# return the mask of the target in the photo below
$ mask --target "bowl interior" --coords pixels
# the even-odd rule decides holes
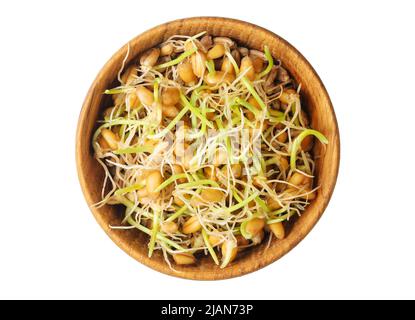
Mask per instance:
[[[280,37],[258,26],[232,19],[203,17],[178,20],[155,27],[133,39],[113,56],[102,69],[93,83],[85,100],[80,116],[78,125],[76,154],[79,178],[88,206],[100,201],[103,178],[103,171],[94,158],[90,141],[98,120],[102,113],[103,109],[111,105],[111,98],[102,94],[104,90],[115,85],[115,79],[129,48],[127,64],[136,60],[140,53],[164,41],[169,37],[175,34],[193,35],[203,31],[216,36],[227,36],[237,40],[240,44],[253,49],[262,50],[264,44],[268,45],[274,58],[280,59],[283,65],[301,86],[302,100],[311,118],[312,127],[321,132],[329,139],[329,145],[315,144],[313,151],[319,157],[316,161],[316,185],[321,185],[316,198],[299,218],[292,221],[285,239],[279,241],[273,240],[268,248],[266,242],[239,255],[237,259],[225,269],[221,269],[213,263],[209,256],[201,256],[197,264],[192,266],[175,266],[176,272],[169,269],[160,252],[156,252],[150,260],[147,256],[148,237],[137,230],[112,230],[109,225],[120,225],[124,212],[120,206],[107,206],[90,209],[101,226],[117,245],[134,258],[152,268],[164,273],[184,278],[208,280],[229,278],[249,273],[267,265],[281,257],[303,239],[319,219],[328,203],[336,181],[339,163],[339,139],[336,118],[328,95],[321,81],[311,66],[297,50]]]

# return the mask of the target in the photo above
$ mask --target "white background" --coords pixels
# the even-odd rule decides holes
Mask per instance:
[[[351,298],[415,298],[415,219],[414,132],[415,126],[414,79],[415,75],[414,8],[409,1],[349,1],[341,3],[330,1],[190,1],[24,1],[3,2],[0,14],[1,165],[0,186],[0,298],[104,298],[165,299],[216,298],[220,299]],[[75,130],[83,99],[96,74],[113,53],[134,36],[158,24],[174,19],[200,15],[226,16],[253,22],[278,33],[303,53],[319,73],[331,96],[339,122],[341,137],[341,167],[336,189],[328,208],[319,223],[300,245],[279,261],[257,272],[235,279],[217,282],[200,282],[177,279],[153,271],[135,261],[113,244],[96,223],[83,198],[77,178],[75,163]]]

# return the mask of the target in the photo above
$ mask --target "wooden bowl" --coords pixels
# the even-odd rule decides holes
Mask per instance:
[[[316,184],[321,185],[316,198],[299,218],[289,227],[287,237],[281,241],[273,240],[269,248],[264,243],[245,252],[226,268],[221,269],[213,263],[210,256],[203,257],[193,266],[174,266],[179,272],[172,271],[165,262],[160,252],[156,252],[151,259],[147,257],[148,236],[136,230],[113,230],[108,226],[121,224],[123,213],[120,207],[107,205],[99,209],[91,208],[93,214],[100,225],[113,241],[128,254],[145,265],[163,273],[183,278],[203,280],[215,280],[235,277],[255,271],[277,260],[297,245],[310,231],[322,215],[329,201],[336,183],[339,165],[339,134],[335,114],[328,94],[322,82],[308,61],[289,43],[274,33],[255,25],[245,22],[226,18],[206,17],[199,17],[177,20],[160,25],[141,34],[130,41],[130,53],[127,63],[135,60],[140,53],[164,41],[169,37],[175,34],[193,35],[206,30],[210,35],[231,37],[247,47],[262,50],[264,43],[268,45],[273,56],[279,58],[284,66],[301,86],[302,98],[311,117],[312,127],[323,133],[329,140],[328,146],[323,146],[319,143],[315,144],[314,153],[321,156],[316,160]],[[104,90],[116,85],[116,77],[127,51],[127,43],[106,63],[92,84],[85,99],[79,118],[76,141],[76,156],[79,179],[84,195],[89,206],[99,201],[103,178],[103,171],[93,156],[91,138],[98,119],[103,109],[111,104],[111,99],[103,94]]]

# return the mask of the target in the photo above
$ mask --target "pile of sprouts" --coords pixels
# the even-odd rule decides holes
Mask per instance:
[[[104,91],[112,96],[113,106],[104,111],[92,141],[96,159],[105,171],[101,201],[94,206],[123,205],[125,212],[123,224],[111,228],[140,230],[148,235],[148,257],[156,250],[160,250],[169,266],[174,269],[172,261],[179,265],[195,264],[200,254],[209,255],[222,269],[235,259],[239,252],[275,237],[280,240],[285,237],[285,224],[293,215],[300,215],[315,197],[318,187],[313,184],[315,159],[311,151],[316,138],[325,145],[329,141],[318,131],[311,129],[308,116],[301,106],[300,89],[278,60],[274,60],[267,45],[260,51],[239,46],[234,40],[224,37],[212,37],[204,32],[194,36],[174,35],[166,41],[142,54],[134,65],[124,66],[128,53],[118,76],[120,86]]]

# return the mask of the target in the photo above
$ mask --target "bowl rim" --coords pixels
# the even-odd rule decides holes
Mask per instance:
[[[339,171],[340,163],[340,137],[338,124],[335,112],[329,95],[321,79],[315,70],[306,58],[291,44],[280,36],[269,30],[255,24],[241,20],[225,17],[203,16],[198,16],[194,17],[184,18],[169,21],[151,28],[135,36],[115,52],[100,70],[91,85],[84,100],[79,116],[76,132],[76,145],[75,149],[76,157],[76,164],[79,182],[85,199],[95,219],[101,227],[114,243],[130,256],[144,265],[152,269],[168,275],[184,279],[197,280],[221,280],[228,279],[248,274],[265,267],[279,259],[294,248],[305,238],[322,216],[326,209],[334,191]],[[206,20],[222,22],[227,22],[241,26],[249,27],[254,29],[258,29],[281,42],[299,58],[316,79],[329,109],[328,111],[331,115],[333,119],[333,125],[335,132],[334,147],[336,151],[335,158],[336,156],[337,162],[330,164],[335,167],[331,178],[328,192],[323,200],[324,201],[316,217],[294,241],[278,255],[261,264],[257,264],[251,268],[246,269],[236,273],[226,271],[227,269],[222,269],[222,275],[212,272],[205,272],[201,275],[195,275],[193,271],[176,273],[169,269],[163,268],[154,263],[150,263],[133,254],[126,244],[111,234],[107,225],[104,225],[100,218],[100,214],[95,208],[91,207],[91,196],[88,191],[88,185],[85,172],[82,165],[83,161],[81,149],[85,146],[81,143],[82,139],[82,128],[89,116],[88,112],[89,106],[95,93],[95,89],[97,82],[107,71],[112,61],[123,55],[128,45],[137,41],[146,34],[154,31],[159,28],[167,28],[169,24],[179,23],[183,24],[191,22],[203,21]]]

